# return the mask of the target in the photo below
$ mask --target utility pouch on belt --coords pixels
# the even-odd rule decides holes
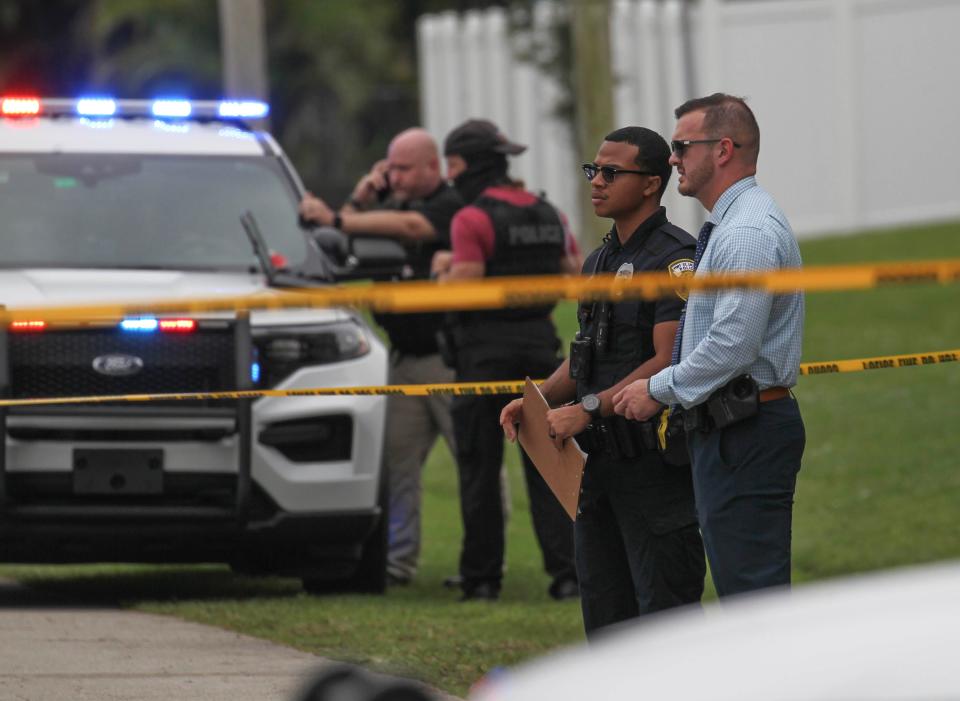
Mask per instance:
[[[657,426],[657,447],[664,462],[669,465],[676,466],[684,466],[690,463],[686,442],[686,434],[682,414],[672,412],[669,407],[661,413]]]
[[[733,379],[714,393],[706,402],[708,411],[715,428],[722,428],[756,415],[759,411],[759,390],[757,382],[749,375],[742,375]]]
[[[746,374],[735,378],[714,392],[704,403],[683,412],[685,429],[689,432],[693,430],[708,431],[723,428],[754,416],[759,412],[760,394],[757,382],[750,375]]]

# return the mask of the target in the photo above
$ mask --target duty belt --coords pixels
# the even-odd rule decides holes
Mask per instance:
[[[594,420],[586,429],[575,437],[582,450],[589,454],[603,454],[616,459],[638,458],[644,452],[657,450],[656,428],[652,422],[630,421],[618,415]]]

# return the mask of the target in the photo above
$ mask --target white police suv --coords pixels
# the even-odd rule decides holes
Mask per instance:
[[[385,484],[380,471],[386,400],[369,396],[300,397],[241,400],[26,406],[0,410],[6,451],[0,451],[0,561],[28,563],[97,562],[228,562],[237,570],[301,576],[308,592],[338,587],[382,592],[385,580]],[[339,268],[298,224],[297,207],[304,186],[271,135],[248,128],[241,119],[264,117],[267,105],[247,102],[123,101],[104,98],[57,100],[18,96],[0,98],[0,303],[9,308],[250,294],[285,284],[304,286],[329,283]],[[80,318],[67,324],[25,319],[0,329],[0,391],[11,398],[30,398],[385,384],[388,353],[355,311],[343,309],[287,309],[238,314],[142,315],[121,319]]]

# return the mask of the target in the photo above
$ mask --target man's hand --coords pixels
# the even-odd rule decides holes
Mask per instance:
[[[565,440],[578,434],[587,428],[591,421],[591,416],[578,405],[578,404],[556,408],[548,411],[546,416],[551,436],[559,448]]]
[[[650,396],[648,389],[648,379],[639,379],[628,385],[613,396],[614,411],[628,419],[643,421],[649,419],[661,409],[663,405]]]
[[[520,423],[522,415],[523,398],[518,398],[513,400],[504,407],[500,416],[500,423],[506,438],[512,442],[515,442],[517,438],[517,432],[516,425]]]
[[[435,253],[431,262],[431,276],[438,277],[448,274],[452,265],[453,257],[452,251],[446,250],[440,250]]]
[[[388,161],[384,159],[375,163],[371,170],[358,181],[351,196],[352,201],[365,206],[376,204],[379,192],[389,189],[388,168]]]
[[[299,213],[302,218],[308,221],[317,223],[323,226],[331,226],[334,219],[334,212],[323,200],[308,192],[301,201],[299,207]]]

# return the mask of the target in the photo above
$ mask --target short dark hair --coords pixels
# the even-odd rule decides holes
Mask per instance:
[[[744,98],[722,93],[715,93],[709,96],[691,99],[676,108],[674,116],[678,119],[688,113],[701,110],[705,112],[703,128],[709,138],[729,137],[741,145],[745,153],[751,156],[755,162],[759,153],[760,139],[759,127],[754,114]]]
[[[666,190],[672,169],[669,163],[670,149],[666,141],[656,132],[645,127],[630,126],[617,129],[604,137],[605,141],[631,144],[637,147],[638,153],[635,159],[635,163],[640,169],[648,171],[660,177],[661,181],[658,193],[658,198],[662,197]]]

